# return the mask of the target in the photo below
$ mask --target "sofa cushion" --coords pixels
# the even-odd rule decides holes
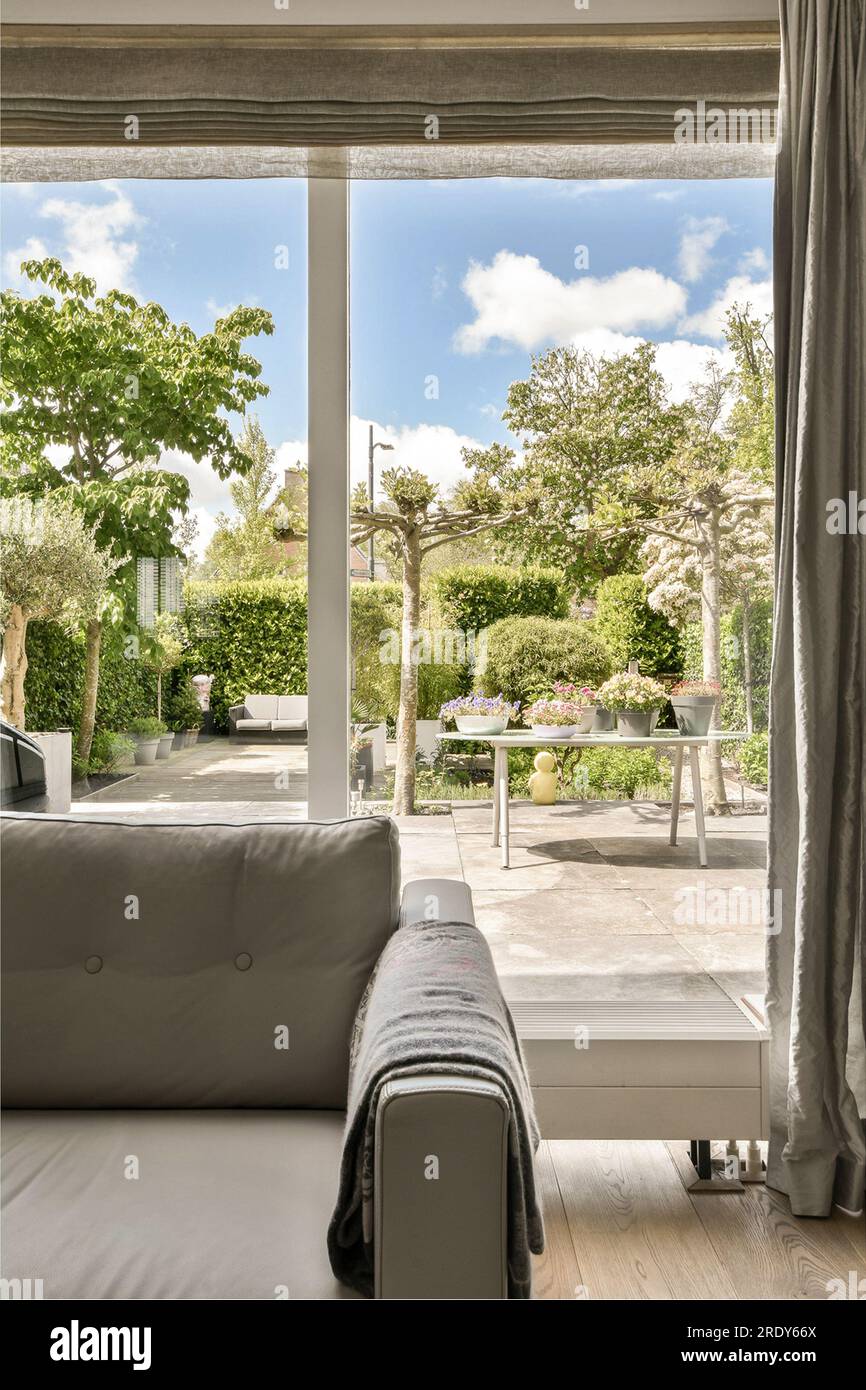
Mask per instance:
[[[77,1111],[17,1111],[4,1114],[4,1278],[42,1277],[45,1300],[273,1300],[283,1288],[291,1299],[326,1300],[356,1296],[336,1283],[326,1256],[326,1233],[337,1190],[344,1116],[329,1111]],[[131,1156],[138,1162],[138,1177],[128,1177]]]
[[[275,695],[244,695],[244,705],[246,712],[246,717],[253,719],[269,721],[279,715],[279,697]]]
[[[278,719],[271,721],[270,727],[273,732],[302,732],[306,730],[307,726],[306,720],[284,719]]]
[[[298,696],[280,696],[276,716],[279,720],[299,720],[306,726],[308,715],[308,698],[305,694]]]
[[[18,1107],[345,1107],[349,1040],[357,1006],[373,967],[398,918],[399,856],[396,827],[384,816],[332,823],[101,822],[78,816],[19,815],[4,816],[2,893],[3,967],[3,1092],[5,1104]]]
[[[265,719],[242,718],[235,720],[235,726],[236,730],[245,731],[270,731],[272,727],[272,721]]]

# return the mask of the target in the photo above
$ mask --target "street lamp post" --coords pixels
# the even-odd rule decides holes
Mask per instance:
[[[368,463],[368,510],[372,513],[374,509],[374,455],[377,448],[387,451],[392,451],[395,446],[381,441],[374,442],[374,426],[370,423],[369,430]],[[369,577],[372,582],[375,578],[375,537],[372,533],[369,540]]]

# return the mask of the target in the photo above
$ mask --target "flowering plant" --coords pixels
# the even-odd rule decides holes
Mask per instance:
[[[713,696],[717,697],[720,693],[720,685],[718,681],[690,680],[686,679],[679,682],[673,686],[670,692],[671,696]]]
[[[454,699],[442,705],[439,712],[439,717],[444,720],[453,719],[459,716],[472,716],[500,718],[510,720],[516,717],[519,707],[519,702],[511,703],[506,701],[502,693],[494,697],[486,697],[479,693],[472,694]]]
[[[571,726],[578,723],[585,707],[577,701],[562,699],[538,699],[524,710],[524,719],[534,726]]]
[[[572,701],[584,708],[597,702],[596,692],[590,686],[578,686],[574,683],[554,682],[553,689],[555,696],[560,699]]]
[[[603,707],[612,711],[651,711],[659,708],[666,698],[666,693],[663,686],[652,678],[637,674],[619,673],[611,678],[601,686],[598,692],[598,698]]]

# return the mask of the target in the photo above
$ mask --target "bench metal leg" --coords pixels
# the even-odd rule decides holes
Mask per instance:
[[[677,846],[677,832],[681,793],[683,761],[683,747],[677,747],[674,752],[670,837],[670,846]]]
[[[692,780],[696,829],[699,851],[699,862],[702,867],[707,867],[707,854],[705,830],[704,809],[702,795],[701,773],[698,748],[693,746],[689,749]]]

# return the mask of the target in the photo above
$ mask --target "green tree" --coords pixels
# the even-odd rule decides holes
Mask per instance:
[[[664,614],[652,608],[648,602],[646,586],[640,574],[623,574],[607,577],[598,587],[595,628],[608,645],[617,668],[624,669],[632,659],[639,660],[641,673],[652,676],[679,674],[682,668],[682,651],[678,632]]]
[[[262,366],[241,346],[247,337],[273,333],[273,318],[266,310],[241,306],[216,322],[212,331],[198,337],[186,324],[175,324],[161,306],[115,290],[97,298],[94,280],[82,274],[68,274],[57,259],[23,262],[22,273],[47,289],[29,298],[9,289],[0,296],[3,360],[0,401],[4,407],[3,491],[39,494],[57,490],[80,507],[100,546],[120,562],[108,604],[87,623],[85,688],[78,735],[78,757],[88,761],[95,718],[103,621],[130,621],[136,557],[177,554],[174,532],[177,516],[188,508],[189,485],[181,476],[152,466],[155,454],[172,449],[186,452],[196,461],[207,459],[221,478],[249,469],[250,461],[233,436],[227,415],[241,411],[269,390],[259,379]],[[45,456],[50,445],[62,445],[70,452],[66,463],[51,463]]]
[[[258,419],[253,417],[246,420],[238,445],[251,461],[248,471],[230,483],[230,493],[236,514],[231,517],[221,513],[217,518],[216,531],[208,546],[197,577],[218,580],[252,580],[289,575],[303,566],[288,559],[284,547],[275,539],[272,513],[274,505],[272,495],[277,476],[273,469],[274,451],[268,444]]]
[[[152,630],[145,634],[141,654],[142,664],[157,676],[157,699],[156,718],[162,720],[163,677],[179,666],[189,643],[186,627],[178,614],[170,612],[159,612],[156,616]]]
[[[28,624],[33,619],[48,619],[71,629],[95,612],[117,565],[96,544],[94,533],[78,510],[58,499],[36,501],[23,497],[0,499],[0,623],[3,635],[2,680],[0,699],[4,719],[22,730],[25,726],[25,680],[28,663],[26,642]]]

